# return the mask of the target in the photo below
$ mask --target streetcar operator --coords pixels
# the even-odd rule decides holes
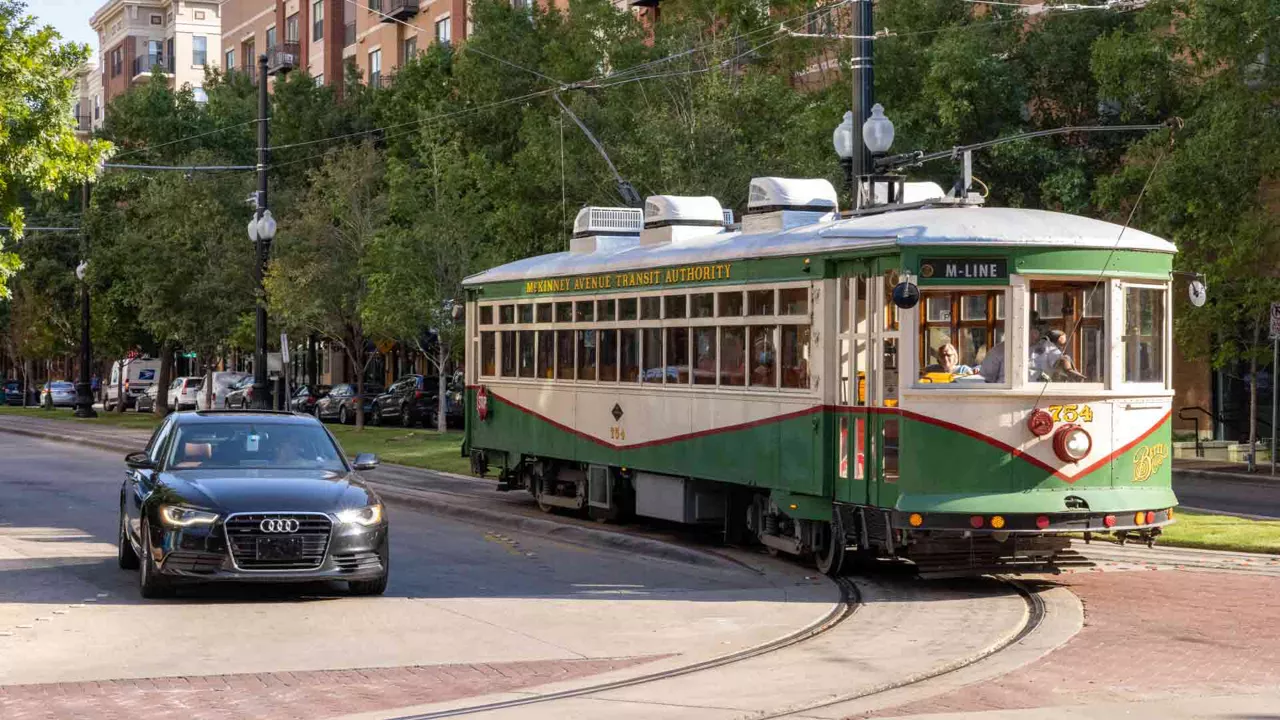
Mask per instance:
[[[944,373],[956,376],[966,376],[975,373],[974,367],[958,363],[958,351],[949,341],[938,347],[936,352],[939,362],[925,367],[922,373]]]

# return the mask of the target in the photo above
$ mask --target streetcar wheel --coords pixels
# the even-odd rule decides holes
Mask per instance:
[[[537,483],[537,491],[535,494],[535,499],[540,510],[545,513],[551,513],[555,511],[556,506],[549,504],[544,501],[544,492],[543,483],[540,479]]]
[[[834,577],[840,575],[845,560],[846,550],[843,534],[834,531],[830,524],[826,524],[822,533],[824,541],[823,545],[815,550],[814,554],[815,564],[818,570],[824,574]]]

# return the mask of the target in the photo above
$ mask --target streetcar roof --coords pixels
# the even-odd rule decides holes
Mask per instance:
[[[512,281],[723,261],[916,246],[1038,247],[1072,249],[1109,249],[1176,253],[1174,244],[1151,234],[1093,218],[1036,209],[977,207],[930,207],[861,216],[767,233],[720,232],[677,243],[615,246],[586,253],[559,252],[515,261],[466,278],[465,285]]]

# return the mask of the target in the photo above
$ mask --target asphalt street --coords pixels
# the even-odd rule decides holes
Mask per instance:
[[[1280,518],[1280,478],[1274,481],[1263,478],[1240,481],[1201,478],[1175,472],[1173,483],[1174,490],[1180,504],[1187,507],[1219,512]]]

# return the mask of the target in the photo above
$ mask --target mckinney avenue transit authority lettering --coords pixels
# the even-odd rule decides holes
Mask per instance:
[[[586,276],[532,280],[525,282],[525,294],[534,294],[594,290],[603,290],[697,282],[706,282],[730,279],[731,264],[720,264],[684,266],[675,268],[635,271]]]

